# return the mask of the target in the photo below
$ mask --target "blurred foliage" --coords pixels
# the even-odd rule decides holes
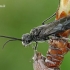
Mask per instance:
[[[37,26],[41,25],[42,21],[49,17],[50,16],[57,10],[58,4],[59,3],[58,0],[0,0],[0,5],[3,5],[4,3],[5,7],[6,8],[1,8],[0,6],[0,35],[3,35],[16,37],[21,38],[23,34],[27,33],[33,28]],[[1,38],[0,39],[0,70],[33,70],[32,62],[33,50],[31,46],[31,44],[29,47],[25,48],[21,43],[22,42],[17,41],[13,42],[9,42],[5,47],[3,50],[2,47],[5,41],[9,39]],[[61,66],[61,70],[65,70],[70,69],[70,66],[69,68],[70,64],[69,59],[70,57],[69,56],[70,54],[66,54],[62,64]],[[43,43],[39,43],[38,51],[42,52],[44,56],[45,54],[46,56],[47,49],[48,51],[48,45],[49,47],[48,43],[44,42]],[[53,19],[49,21],[49,22],[55,19],[53,17]]]

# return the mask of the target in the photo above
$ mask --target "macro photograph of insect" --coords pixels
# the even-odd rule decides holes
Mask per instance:
[[[70,0],[36,0],[0,0],[0,70],[70,70],[70,39],[69,34],[70,36]]]

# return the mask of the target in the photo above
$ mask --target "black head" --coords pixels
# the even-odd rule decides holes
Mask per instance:
[[[22,36],[22,44],[25,46],[29,45],[31,43],[32,39],[31,35],[28,33],[24,34]]]

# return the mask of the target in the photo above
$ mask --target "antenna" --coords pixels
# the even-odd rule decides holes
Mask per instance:
[[[16,40],[22,41],[23,40],[18,38],[7,36],[0,35],[0,37],[7,38],[11,39]]]
[[[56,12],[53,14],[42,22],[42,25],[44,25],[44,23],[52,18],[56,15]]]
[[[42,24],[43,26],[45,22],[49,20],[55,16],[59,8],[60,2],[60,0],[59,0],[59,4],[57,9],[55,13],[54,13],[49,17],[42,22]]]
[[[7,43],[11,41],[15,41],[18,40],[18,41],[22,41],[23,40],[18,38],[6,36],[0,35],[0,37],[7,38],[11,40],[6,41],[3,46],[4,49],[4,47]]]

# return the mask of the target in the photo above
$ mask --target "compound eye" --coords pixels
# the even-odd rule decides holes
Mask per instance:
[[[31,37],[29,33],[25,34],[23,34],[22,39],[22,44],[25,46],[29,45],[31,41]]]

